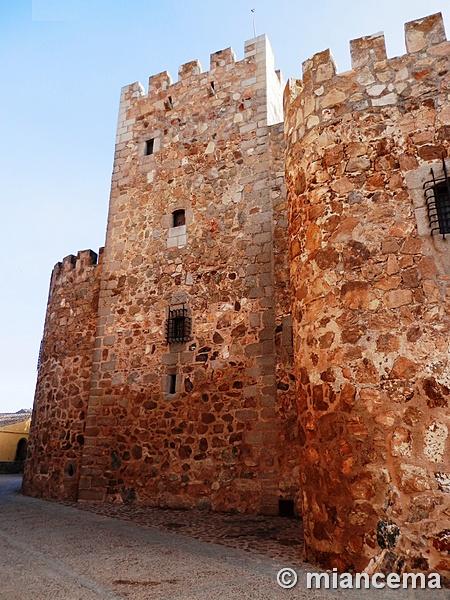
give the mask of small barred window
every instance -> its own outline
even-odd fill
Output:
[[[166,338],[168,343],[182,343],[189,340],[191,332],[191,320],[188,314],[187,308],[182,308],[178,309],[169,309],[168,318],[166,324]]]
[[[424,183],[424,190],[430,227],[432,236],[437,230],[445,239],[445,235],[450,233],[450,183],[444,159],[443,160],[443,177],[437,178],[432,168],[431,173],[432,179]]]

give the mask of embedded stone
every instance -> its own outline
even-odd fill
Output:
[[[447,397],[450,393],[450,389],[437,382],[434,377],[426,377],[422,382],[422,387],[427,397],[427,404],[430,408],[443,407],[447,407],[448,403]]]
[[[362,193],[356,190],[352,190],[348,195],[348,203],[351,204],[357,204],[363,201],[364,197]]]
[[[446,552],[450,555],[450,529],[446,529],[439,532],[435,537],[433,541],[433,546],[441,552]]]
[[[367,308],[369,303],[369,293],[370,289],[368,284],[364,282],[347,282],[341,288],[341,294],[343,305],[351,309]]]
[[[429,424],[424,434],[424,454],[430,461],[438,463],[442,461],[445,450],[447,437],[448,437],[448,429],[446,425],[436,421]]]
[[[412,292],[409,290],[397,290],[386,293],[386,304],[388,308],[393,309],[401,307],[412,303]]]
[[[336,181],[331,184],[331,186],[332,190],[338,194],[342,195],[347,194],[353,190],[354,188],[354,184],[346,177],[342,177]]]
[[[423,468],[414,465],[402,464],[400,467],[400,488],[403,492],[407,493],[422,492],[430,489],[430,485],[427,473]]]
[[[407,519],[407,522],[414,523],[418,523],[425,520],[429,519],[436,507],[436,500],[432,498],[427,495],[423,496],[419,496],[412,499],[412,500]]]
[[[389,375],[389,379],[399,379],[406,380],[414,378],[416,374],[418,369],[418,365],[414,362],[403,356],[397,358]]]
[[[391,411],[389,411],[389,412],[377,414],[375,417],[375,422],[381,425],[386,428],[390,428],[394,425],[397,418],[395,413]]]
[[[337,90],[333,90],[324,96],[321,100],[321,106],[324,108],[328,108],[345,101],[346,97],[345,93],[341,91]]]
[[[412,453],[412,444],[411,435],[409,431],[401,427],[399,427],[394,430],[392,437],[391,446],[391,454],[396,457],[411,457]]]
[[[400,530],[398,526],[394,523],[389,521],[380,520],[377,525],[377,541],[380,547],[384,549],[391,549],[395,547],[397,543],[398,539],[400,535]]]
[[[318,266],[323,270],[335,267],[339,262],[339,254],[332,246],[327,246],[319,250],[315,255],[315,260]]]
[[[325,166],[328,167],[338,164],[341,162],[344,156],[343,145],[335,145],[325,150],[324,155],[323,161]]]
[[[438,485],[439,490],[445,493],[450,493],[450,473],[438,472],[435,473],[435,478]]]

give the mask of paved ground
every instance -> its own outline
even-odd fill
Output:
[[[303,528],[301,520],[276,517],[268,517],[187,510],[169,510],[131,505],[115,505],[110,503],[98,504],[79,504],[71,502],[60,502],[62,504],[109,517],[132,522],[147,527],[155,527],[162,530],[176,533],[203,541],[240,549],[267,557],[273,558],[293,566],[303,566]]]
[[[431,600],[448,598],[448,592],[432,590],[425,592],[396,590],[388,592],[382,590],[358,591],[353,595],[347,591],[306,590],[306,571],[313,572],[314,568],[299,561],[299,547],[291,543],[298,533],[299,523],[282,519],[266,519],[174,511],[159,511],[129,507],[101,506],[82,511],[76,506],[26,498],[19,494],[20,476],[2,475],[0,479],[0,600],[7,600],[236,600],[289,600],[298,599],[323,600],[355,598],[385,599],[424,598]],[[286,566],[295,567],[299,578],[298,585],[292,590],[281,589],[276,582],[277,571]],[[203,541],[214,539],[224,545]]]

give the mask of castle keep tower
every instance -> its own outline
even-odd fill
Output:
[[[285,204],[281,74],[276,72],[268,39],[263,35],[246,43],[244,60],[237,62],[231,48],[212,55],[210,69],[206,74],[197,60],[181,66],[176,84],[166,72],[150,78],[148,95],[139,83],[122,88],[106,242],[104,253],[87,415],[83,433],[82,466],[77,465],[77,496],[80,501],[135,502],[152,505],[207,508],[278,514],[280,499],[290,502],[292,511],[298,495],[295,400],[292,367],[292,340]],[[36,398],[35,435],[44,435],[40,407],[47,403],[43,392],[51,372],[41,374]],[[30,494],[42,494],[42,488],[28,470],[25,489]],[[50,305],[61,303],[61,287],[51,290]],[[60,497],[60,489],[49,480],[47,494]],[[64,287],[66,307],[71,303],[70,284]],[[58,331],[46,328],[46,337],[58,338]],[[33,470],[44,458],[33,455]]]
[[[449,341],[450,247],[449,234],[450,195],[444,169],[450,170],[450,44],[446,41],[441,14],[406,24],[407,55],[387,60],[383,35],[351,41],[352,71],[338,75],[328,50],[303,63],[303,81],[291,81],[285,95],[286,173],[289,207],[289,230],[298,408],[303,444],[300,461],[307,559],[327,566],[360,571],[368,566],[374,571],[403,569],[449,571],[450,529],[450,466],[448,441],[450,388],[449,369]]]

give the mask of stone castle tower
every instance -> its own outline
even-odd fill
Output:
[[[237,62],[231,48],[212,55],[210,70],[205,74],[197,60],[181,66],[176,84],[166,72],[150,78],[147,96],[139,83],[122,89],[106,243],[99,259],[89,250],[58,263],[52,275],[24,485],[25,494],[89,502],[106,501],[269,514],[303,514],[307,559],[341,569],[450,571],[450,466],[448,442],[450,383],[449,367],[450,187],[447,175],[450,140],[450,51],[440,14],[406,24],[407,55],[387,60],[382,34],[351,42],[352,71],[338,75],[328,50],[303,63],[303,80],[287,83],[282,111],[283,82],[265,35],[246,42],[244,60]]]
[[[282,107],[283,84],[265,35],[246,43],[244,60],[237,62],[231,48],[212,55],[210,70],[205,73],[197,60],[181,66],[176,84],[166,72],[150,78],[148,96],[138,82],[122,89],[106,244],[100,266],[89,252],[65,259],[53,274],[39,374],[31,457],[24,487],[27,493],[92,501],[130,501],[173,507],[198,507],[279,514],[279,500],[298,502],[295,393],[292,369],[292,346],[284,175]]]

